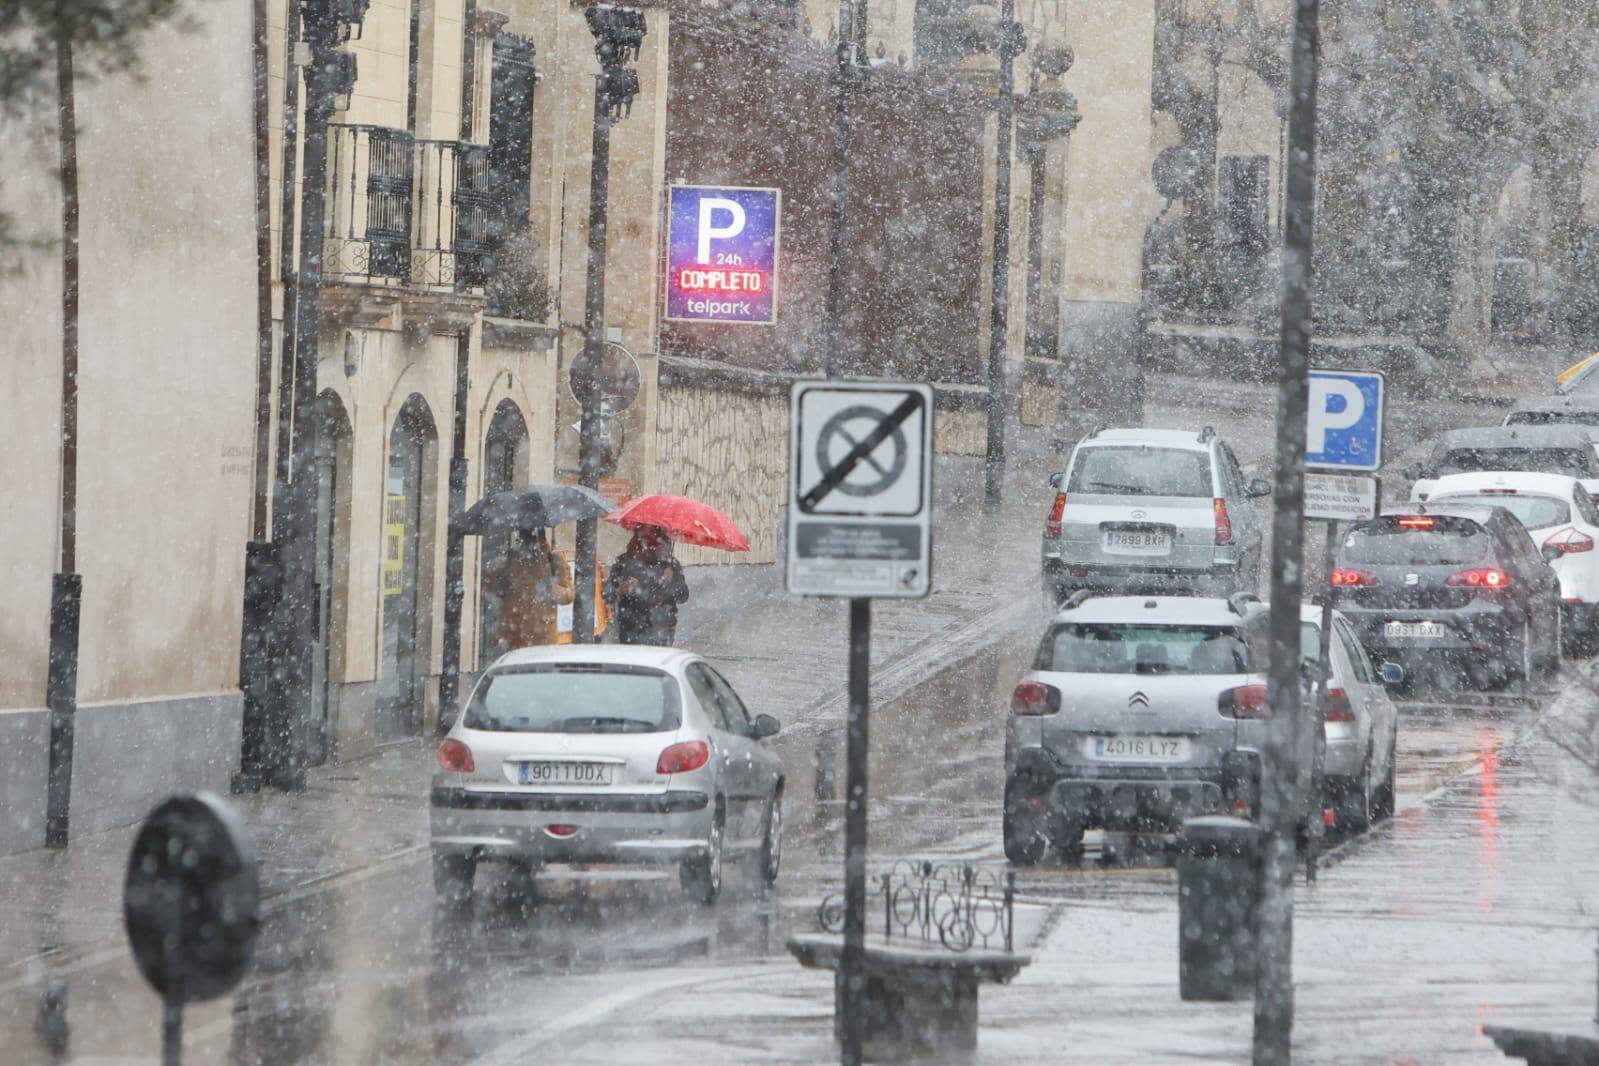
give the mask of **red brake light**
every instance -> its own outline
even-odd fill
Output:
[[[1568,527],[1552,534],[1545,540],[1543,546],[1557,548],[1564,554],[1571,554],[1588,552],[1594,550],[1594,540],[1572,527]]]
[[[1053,537],[1059,536],[1062,531],[1062,518],[1067,499],[1066,493],[1060,491],[1056,496],[1054,502],[1046,520],[1045,529],[1045,535]]]
[[[1467,569],[1450,577],[1445,581],[1446,586],[1491,589],[1500,589],[1510,586],[1512,582],[1510,575],[1496,568],[1490,567]]]
[[[462,773],[469,773],[475,770],[474,758],[468,746],[457,739],[447,738],[439,745],[436,755],[438,766],[447,771]]]
[[[553,837],[560,838],[565,838],[575,835],[579,827],[575,825],[565,824],[553,824],[545,827],[545,832]]]
[[[1404,516],[1399,518],[1397,524],[1403,529],[1432,530],[1436,528],[1436,519],[1432,517],[1420,516]]]
[[[1227,510],[1225,500],[1221,498],[1214,498],[1213,505],[1215,520],[1215,544],[1226,544],[1231,543],[1233,535],[1232,525]]]
[[[1267,701],[1267,686],[1259,684],[1253,684],[1234,688],[1221,693],[1218,702],[1218,709],[1222,715],[1237,719],[1260,719],[1268,717],[1270,713]]]
[[[709,760],[709,749],[706,742],[697,740],[676,743],[669,746],[662,751],[658,759],[656,770],[656,774],[669,774],[690,772],[705,766]]]
[[[1330,722],[1353,722],[1355,718],[1346,691],[1340,688],[1328,688],[1326,695],[1326,699],[1324,720]]]
[[[1335,568],[1330,573],[1330,584],[1335,587],[1369,587],[1378,585],[1379,581],[1375,575],[1369,572],[1357,569]]]
[[[1061,705],[1061,693],[1055,687],[1034,681],[1023,681],[1017,685],[1013,691],[1011,706],[1012,713],[1021,716],[1043,716],[1058,713]]]

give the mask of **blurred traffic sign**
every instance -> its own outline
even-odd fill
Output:
[[[805,595],[864,597],[921,597],[930,591],[933,393],[926,384],[828,382],[796,382],[791,392],[790,496],[788,527],[787,585],[790,592]]]
[[[602,350],[598,366],[594,368],[594,380],[600,395],[602,406],[612,412],[626,410],[635,402],[641,390],[641,372],[637,360],[629,350],[616,341],[607,341]],[[575,401],[581,402],[574,381],[588,371],[586,346],[578,351],[568,368],[567,382],[569,393]]]
[[[1308,375],[1309,395],[1305,462],[1308,467],[1323,467],[1344,470],[1375,471],[1381,467],[1384,424],[1384,378],[1381,373],[1369,371],[1311,370]]]
[[[1305,519],[1340,522],[1365,520],[1376,517],[1380,504],[1380,480],[1371,476],[1331,474],[1311,471],[1305,476]]]
[[[769,325],[776,321],[781,203],[780,189],[675,185],[669,188],[666,267],[666,319],[670,321],[713,322]]]

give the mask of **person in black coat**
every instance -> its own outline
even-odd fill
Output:
[[[620,643],[670,646],[674,643],[679,605],[688,599],[689,593],[681,563],[673,556],[671,539],[663,528],[641,525],[635,532],[626,550],[616,559],[609,572],[604,591]]]

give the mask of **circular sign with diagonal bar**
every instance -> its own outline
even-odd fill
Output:
[[[791,460],[789,526],[789,590],[803,594],[853,596],[920,596],[929,589],[933,400],[932,388],[920,383],[797,382],[791,395]]]

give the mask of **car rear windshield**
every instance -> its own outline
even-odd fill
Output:
[[[676,686],[666,673],[648,668],[613,665],[561,665],[515,667],[491,673],[476,690],[466,712],[465,724],[470,729],[513,732],[620,733],[662,732],[676,730],[680,723]]]
[[[1571,448],[1539,448],[1494,447],[1490,448],[1459,448],[1448,451],[1439,465],[1438,474],[1470,473],[1498,471],[1517,471],[1551,473],[1580,478],[1587,477],[1591,474],[1593,454],[1591,449]]]
[[[1500,506],[1509,511],[1529,530],[1570,522],[1571,517],[1569,504],[1557,497],[1516,493],[1516,494],[1491,493],[1463,493],[1432,497],[1431,502],[1437,504],[1448,503],[1466,505]]]
[[[1505,425],[1569,425],[1586,427],[1599,426],[1599,411],[1569,410],[1559,411],[1527,411],[1513,412],[1505,421]]]
[[[1345,538],[1339,558],[1343,564],[1425,566],[1466,564],[1491,561],[1493,553],[1493,540],[1478,523],[1470,519],[1444,516],[1405,516],[1378,520],[1372,524],[1356,527]]]
[[[1090,493],[1120,495],[1186,497],[1213,497],[1211,462],[1209,452],[1145,446],[1113,446],[1103,445],[1079,449],[1067,489],[1068,493]]]
[[[1063,672],[1115,674],[1232,674],[1248,672],[1248,651],[1238,629],[1222,627],[1131,624],[1069,623],[1056,627],[1045,639],[1034,669]]]

